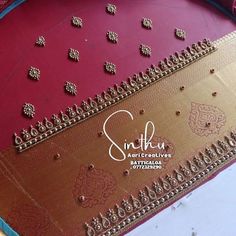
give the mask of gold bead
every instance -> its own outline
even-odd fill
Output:
[[[216,71],[214,69],[210,69],[210,73],[212,74]]]
[[[139,113],[142,115],[146,112],[145,111],[144,109],[141,109]]]
[[[60,153],[58,153],[54,155],[54,159],[57,160],[61,158],[61,157]]]
[[[179,116],[180,115],[180,111],[176,111],[176,115]]]
[[[79,195],[79,200],[80,202],[84,202],[85,200],[85,196],[81,195],[80,197]]]
[[[182,91],[186,88],[183,86],[182,86],[180,87],[180,91]]]
[[[213,96],[215,97],[217,94],[217,92],[213,92],[212,95]]]
[[[93,168],[95,167],[94,164],[90,164],[88,167],[89,170],[95,169]]]
[[[125,170],[124,170],[123,174],[126,176],[130,175],[129,174],[129,170],[127,169]]]

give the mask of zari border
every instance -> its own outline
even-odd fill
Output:
[[[234,31],[222,37],[215,41],[214,40],[214,44],[217,48],[226,41],[229,41],[235,39],[236,35],[236,31]]]
[[[169,57],[159,62],[158,66],[153,65],[144,72],[140,72],[140,73],[128,78],[128,81],[123,81],[120,85],[116,85],[103,92],[101,95],[97,94],[94,99],[90,98],[86,101],[82,101],[81,106],[75,105],[66,109],[66,112],[60,112],[60,115],[54,114],[50,120],[46,118],[41,122],[38,121],[34,128],[31,124],[29,130],[25,129],[22,130],[20,135],[14,134],[14,143],[18,151],[21,152],[49,138],[66,129],[87,119],[117,103],[153,84],[167,77],[215,51],[216,47],[209,39],[205,39],[196,43],[195,43],[180,52],[182,53],[177,52]]]
[[[235,159],[236,151],[236,131],[231,131],[229,136],[224,136],[224,141],[220,140],[210,146],[206,147],[204,151],[199,153],[182,164],[164,177],[154,181],[151,186],[146,185],[144,189],[140,190],[138,196],[130,195],[129,199],[123,199],[120,204],[115,205],[114,209],[110,209],[105,213],[100,213],[99,216],[93,217],[90,224],[85,223],[86,236],[104,236],[119,235],[127,231],[136,224],[164,208],[178,199],[199,185],[205,180],[224,167],[228,163],[229,163]]]

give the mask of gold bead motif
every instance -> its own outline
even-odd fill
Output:
[[[54,160],[59,160],[61,157],[60,153],[56,153],[54,156]]]
[[[180,91],[182,91],[186,88],[183,86],[182,86],[180,87]]]
[[[148,45],[141,44],[140,47],[140,52],[143,56],[150,57],[151,55],[151,47],[147,46]]]
[[[76,27],[81,28],[83,26],[83,22],[81,18],[74,16],[73,16],[71,20],[72,25]]]
[[[186,32],[182,29],[176,28],[175,30],[175,34],[178,39],[185,40],[186,38]]]
[[[117,7],[115,5],[108,3],[106,7],[106,10],[109,14],[114,15],[115,15],[116,11],[117,11]]]
[[[25,103],[23,106],[23,114],[28,117],[31,118],[33,118],[35,114],[35,109],[34,105],[33,105],[29,103]]]
[[[78,197],[80,198],[78,199],[80,202],[84,202],[85,200],[85,196],[82,195]]]
[[[213,69],[211,69],[210,72],[212,74],[216,71]]]
[[[67,81],[66,80],[64,87],[66,92],[72,95],[77,95],[77,88],[75,84],[71,82]]]
[[[93,170],[95,168],[94,164],[91,163],[88,167],[88,170]]]
[[[128,176],[130,172],[129,171],[127,168],[126,170],[124,170],[123,174],[125,175],[123,176]]]
[[[139,115],[143,115],[145,112],[144,108],[143,110],[142,108],[139,113],[141,114]]]
[[[68,54],[68,55],[70,59],[75,61],[78,62],[79,60],[79,52],[77,50],[70,48]]]
[[[106,72],[112,74],[116,74],[116,68],[115,64],[114,64],[110,62],[105,62],[104,67]]]
[[[44,37],[43,36],[39,36],[35,43],[36,45],[40,47],[44,47],[46,45],[46,41]]]
[[[39,80],[40,78],[40,70],[37,68],[31,66],[28,72],[29,77],[34,80]]]
[[[213,92],[212,95],[214,98],[217,94],[217,92]]]
[[[152,20],[147,18],[143,18],[142,21],[142,26],[147,29],[152,29]]]
[[[180,115],[180,111],[176,111],[176,115],[179,116]]]
[[[118,34],[114,32],[110,31],[107,32],[107,37],[109,41],[113,43],[117,43],[118,41]]]

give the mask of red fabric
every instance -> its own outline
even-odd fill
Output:
[[[157,62],[175,51],[180,50],[193,43],[206,37],[214,40],[236,29],[233,22],[205,2],[189,0],[181,0],[177,1],[165,0],[112,1],[117,7],[117,12],[115,16],[110,15],[105,12],[106,1],[53,0],[49,1],[44,0],[38,1],[32,0],[26,2],[13,11],[0,21],[0,62],[1,68],[0,79],[1,83],[0,98],[0,108],[1,112],[0,121],[1,126],[0,149],[12,144],[12,134],[30,126],[45,117],[50,117],[54,113],[58,112],[75,103],[79,104],[82,100],[101,92],[110,86],[121,81],[136,72],[142,71],[151,64]],[[22,106],[25,102],[34,103],[36,110],[35,118],[31,120],[23,117],[21,113]],[[67,80],[76,83],[79,91],[77,97],[69,96],[64,93],[64,84]],[[30,66],[38,67],[41,71],[40,82],[32,81],[27,78],[27,73]],[[117,65],[117,75],[104,74],[103,65],[105,61],[110,61]],[[152,47],[152,56],[148,58],[141,56],[139,52],[139,46],[142,42]],[[67,59],[68,48],[78,49],[80,53],[80,61],[76,63]],[[119,34],[119,41],[117,45],[111,43],[106,40],[106,33],[109,29]],[[174,37],[174,27],[185,29],[188,37],[185,41],[179,40]],[[71,26],[70,21],[72,16],[80,16],[83,20],[83,28],[79,29]],[[141,20],[144,16],[153,20],[153,30],[148,30],[141,28]],[[40,34],[46,38],[46,48],[34,46],[35,40]]]

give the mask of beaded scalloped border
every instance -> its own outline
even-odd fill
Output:
[[[219,46],[226,41],[229,41],[235,38],[236,36],[236,31],[234,31],[224,36],[223,37],[218,39],[219,40],[214,41],[214,45],[216,45],[218,47]]]
[[[201,183],[202,180],[206,179],[211,175],[222,168],[226,164],[235,159],[236,151],[236,131],[231,131],[229,136],[224,136],[224,141],[220,140],[210,146],[206,147],[204,151],[197,154],[175,169],[164,177],[161,177],[153,182],[151,186],[146,185],[144,189],[140,190],[138,196],[135,197],[131,194],[129,199],[123,199],[120,204],[116,204],[114,208],[109,210],[105,213],[99,213],[99,216],[93,217],[90,223],[85,223],[85,231],[87,236],[104,236],[119,235],[127,230],[145,218],[162,209],[167,205],[171,203],[179,197]]]
[[[132,76],[134,77],[129,77],[127,81],[123,81],[119,86],[117,84],[105,91],[101,94],[97,94],[94,99],[90,98],[86,101],[82,101],[81,106],[75,105],[66,109],[66,112],[60,112],[60,115],[54,114],[51,119],[45,118],[42,122],[38,121],[35,127],[31,125],[29,129],[23,129],[20,135],[14,134],[14,143],[18,151],[21,152],[39,143],[72,126],[85,120],[115,104],[138,92],[146,87],[151,85],[187,66],[215,51],[216,47],[209,39],[205,39],[196,43],[195,43],[180,52],[182,53],[177,52],[169,57],[159,62],[158,66],[153,65],[145,71],[147,73],[141,72]]]

